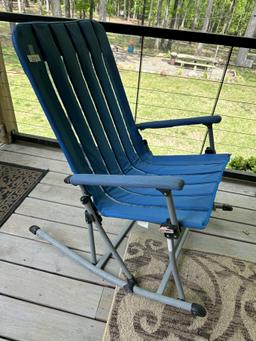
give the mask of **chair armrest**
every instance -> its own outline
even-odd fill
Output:
[[[219,123],[221,120],[221,116],[217,115],[215,116],[205,116],[189,118],[181,119],[168,120],[156,121],[147,122],[136,124],[137,128],[141,130],[148,129],[167,128],[177,126],[182,126],[191,125],[202,124],[207,126],[215,123]]]
[[[161,190],[181,190],[185,183],[181,178],[176,177],[172,176],[168,176],[134,175],[108,175],[86,174],[75,174],[67,177],[64,181],[71,184],[76,185],[85,185],[107,186],[120,187],[118,186],[126,187],[155,188]]]

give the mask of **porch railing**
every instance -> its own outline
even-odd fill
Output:
[[[221,114],[223,118],[222,123],[215,128],[216,146],[219,152],[229,152],[234,155],[251,156],[256,154],[256,98],[254,94],[256,86],[256,71],[253,66],[249,68],[239,68],[235,66],[235,60],[238,48],[256,49],[256,39],[232,36],[129,25],[114,23],[102,23],[108,33],[112,47],[136,121],[142,121],[178,117]],[[3,51],[11,93],[11,98],[8,94],[8,87],[7,80],[1,87],[0,97],[9,98],[9,111],[1,110],[0,115],[0,125],[7,127],[8,132],[12,131],[13,138],[38,139],[50,142],[49,138],[53,137],[38,103],[17,61],[8,36],[4,35],[2,39]],[[196,153],[204,151],[207,134],[204,128],[189,127],[185,129],[166,129],[161,131],[148,131],[144,133],[146,139],[155,153]],[[5,23],[13,22],[71,20],[63,18],[45,17],[1,12],[0,17],[0,22]],[[206,55],[199,57],[197,63],[186,59],[194,54],[198,42],[207,44]],[[153,49],[157,42],[169,46],[164,49]],[[175,61],[175,52],[178,52],[178,56]],[[210,59],[212,65],[206,65]],[[11,109],[14,102],[14,110]],[[5,112],[5,118],[1,113]]]

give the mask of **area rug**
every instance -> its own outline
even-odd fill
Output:
[[[206,318],[195,318],[189,313],[131,294],[125,294],[123,290],[116,289],[114,299],[103,339],[105,341],[153,341],[157,340],[170,341],[199,341],[203,340],[226,341],[256,341],[256,264],[231,257],[204,252],[184,249],[178,263],[187,301],[203,304],[208,312]],[[137,231],[131,234],[126,253],[126,261],[129,268],[138,280],[138,284],[153,291],[157,289],[168,259],[166,252],[166,241],[158,231]],[[165,293],[171,295],[176,294],[171,283]]]
[[[0,227],[21,203],[24,199],[48,171],[40,169],[34,168],[18,165],[8,163],[0,162]]]

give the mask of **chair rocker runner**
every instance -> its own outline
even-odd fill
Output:
[[[36,226],[31,226],[31,232],[46,240],[87,269],[100,276],[107,281],[128,291],[190,312],[196,316],[205,316],[206,312],[205,308],[199,304],[186,302],[183,289],[176,265],[177,258],[190,228],[202,229],[206,226],[213,208],[221,208],[221,204],[214,204],[215,195],[224,170],[229,158],[229,154],[216,154],[215,150],[212,125],[221,121],[220,115],[135,124],[115,62],[105,31],[99,23],[87,20],[47,23],[29,23],[17,25],[13,33],[13,43],[21,63],[30,81],[72,170],[73,174],[65,179],[66,183],[82,187],[82,195],[81,200],[85,208],[85,216],[91,253],[91,259],[84,259]],[[118,246],[134,223],[129,223],[112,243],[104,229],[101,216],[156,223],[160,225],[160,230],[166,237],[169,255],[169,263],[156,293],[138,287],[136,281],[117,251]],[[187,155],[153,156],[138,130],[172,127],[193,124],[202,124],[207,127],[210,144],[204,155]],[[125,279],[119,278],[103,269],[112,255],[122,268]],[[108,249],[105,255],[98,259],[94,237],[94,228],[98,230]],[[173,278],[177,291],[177,298],[166,297],[163,293],[171,276]],[[224,209],[232,209],[229,205]]]

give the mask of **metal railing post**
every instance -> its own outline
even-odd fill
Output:
[[[142,64],[143,58],[144,40],[144,36],[142,36],[141,39],[141,47],[140,56],[139,71],[137,85],[137,90],[135,106],[135,113],[134,118],[135,122],[136,122],[138,110],[139,94],[140,90],[141,74]]]
[[[231,46],[229,51],[227,59],[222,75],[219,87],[217,93],[212,110],[211,115],[212,116],[214,116],[215,112],[220,96],[224,83],[230,60],[233,50],[233,46]],[[206,140],[208,135],[209,130],[207,130],[204,137],[200,152],[200,154],[202,154],[204,149]]]

